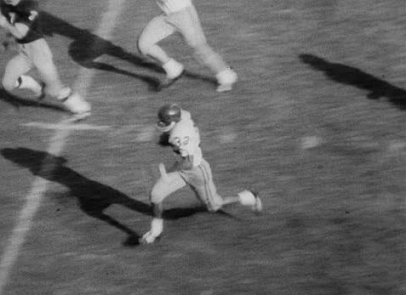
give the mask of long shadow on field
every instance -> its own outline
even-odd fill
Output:
[[[66,110],[61,106],[54,104],[47,103],[42,101],[41,102],[31,99],[27,99],[8,93],[3,89],[0,89],[0,101],[3,101],[11,105],[17,109],[21,107],[43,108],[62,112],[66,112]]]
[[[69,46],[68,51],[72,59],[80,65],[86,68],[103,70],[132,77],[144,81],[152,88],[156,88],[159,82],[157,79],[149,76],[133,73],[116,67],[106,63],[96,61],[97,58],[105,54],[127,61],[135,65],[158,70],[155,65],[147,62],[143,59],[126,51],[122,48],[109,41],[103,39],[92,33],[87,30],[78,28],[59,18],[45,11],[41,11],[41,25],[44,35],[51,36],[57,34],[68,38],[74,41]]]
[[[2,149],[1,153],[6,159],[30,170],[33,175],[41,177],[50,181],[59,183],[70,189],[70,194],[78,199],[81,210],[88,215],[101,220],[117,228],[125,233],[129,236],[128,240],[138,240],[138,234],[118,221],[103,212],[106,209],[113,204],[120,204],[132,210],[145,214],[150,215],[151,211],[150,206],[141,202],[130,198],[124,194],[108,186],[89,179],[64,165],[68,161],[63,158],[54,156],[48,153],[22,148],[16,149]]]
[[[129,52],[118,46],[92,33],[87,30],[78,28],[67,22],[47,12],[41,11],[41,22],[44,34],[50,36],[57,34],[68,38],[74,41],[69,46],[69,53],[73,60],[82,66],[88,68],[102,70],[124,75],[141,80],[149,84],[151,90],[156,90],[159,84],[159,80],[153,77],[130,72],[106,63],[95,61],[98,57],[106,54],[128,62],[138,67],[147,68],[155,72],[164,73],[163,69],[154,63],[149,61],[142,56]],[[200,75],[188,72],[185,75],[191,78],[209,81],[215,83],[213,79]],[[134,38],[134,45],[138,41]]]
[[[336,82],[357,87],[368,91],[367,98],[372,99],[377,99],[384,97],[388,99],[395,106],[402,110],[406,110],[406,91],[383,80],[362,71],[356,68],[337,63],[332,63],[314,55],[308,54],[301,54],[299,57],[303,63],[310,65],[314,69],[324,72],[327,77]]]
[[[61,184],[70,189],[70,195],[78,199],[81,210],[88,215],[101,220],[121,230],[129,235],[128,241],[138,241],[138,234],[116,220],[104,213],[109,206],[115,204],[121,205],[129,209],[148,216],[152,216],[152,210],[150,205],[139,201],[129,197],[123,193],[111,187],[89,179],[66,166],[67,160],[61,157],[57,157],[49,153],[23,148],[10,149],[10,148],[0,149],[1,154],[4,158],[22,167],[28,168],[33,175]],[[178,208],[166,210],[164,214],[164,219],[174,220],[190,216],[200,212],[207,212],[206,208],[200,206],[189,208]],[[224,211],[219,214],[227,215]]]

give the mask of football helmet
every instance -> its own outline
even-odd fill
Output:
[[[167,132],[171,130],[176,123],[180,121],[182,112],[180,107],[176,104],[164,104],[158,111],[158,118],[157,127],[160,131],[165,132]]]

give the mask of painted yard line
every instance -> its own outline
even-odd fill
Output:
[[[102,125],[80,124],[79,123],[69,124],[64,123],[64,124],[51,123],[35,122],[29,122],[31,123],[27,123],[20,125],[22,126],[33,127],[45,129],[58,130],[101,130],[99,131],[107,130],[113,127],[110,126]]]
[[[39,208],[44,195],[48,187],[48,181],[40,177],[36,177],[26,198],[26,201],[18,217],[17,222],[10,237],[0,261],[0,295],[2,295],[12,269],[16,262],[19,253],[27,235],[32,226],[33,220]],[[108,8],[103,16],[98,29],[94,34],[106,39],[110,39],[117,19],[123,8],[126,0],[108,0]],[[55,156],[60,155],[72,129],[58,129],[50,141],[50,145],[48,149],[48,153]],[[74,89],[78,91],[85,97],[87,97],[87,92],[92,82],[93,75],[93,71],[82,68],[74,85]],[[52,161],[52,157],[47,157],[43,162],[42,172],[52,172],[55,164]],[[59,123],[62,124],[67,122],[66,118]]]

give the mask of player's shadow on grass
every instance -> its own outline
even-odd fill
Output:
[[[85,68],[102,70],[124,75],[144,81],[152,88],[156,88],[159,82],[158,80],[151,76],[134,73],[103,62],[96,61],[96,59],[104,55],[109,55],[129,62],[135,65],[158,70],[154,65],[137,56],[126,51],[122,48],[94,34],[87,30],[78,28],[63,20],[45,11],[41,11],[40,18],[43,33],[48,36],[52,36],[55,34],[69,38],[73,41],[68,48],[68,53],[74,61]]]
[[[298,56],[302,62],[309,65],[313,68],[324,73],[328,78],[339,83],[353,86],[368,91],[367,98],[372,99],[387,98],[389,102],[390,102],[401,110],[406,110],[406,91],[370,74],[364,72],[354,67],[352,67],[338,63],[333,63],[311,54],[302,54]]]
[[[67,159],[61,157],[57,157],[49,153],[25,148],[6,148],[0,150],[1,153],[4,158],[22,167],[29,169],[33,175],[58,183],[66,187],[70,190],[70,195],[77,198],[81,210],[88,215],[103,221],[119,229],[128,234],[128,238],[125,244],[130,246],[135,244],[139,237],[137,233],[103,212],[111,205],[116,204],[121,205],[129,209],[148,216],[152,216],[152,209],[150,205],[139,201],[129,197],[123,193],[111,187],[87,178],[70,168],[66,166]],[[189,208],[178,208],[166,210],[164,214],[164,219],[174,220],[193,215],[200,212],[206,212],[205,208],[200,206]]]
[[[97,58],[103,55],[109,55],[128,62],[138,67],[146,68],[155,72],[164,73],[163,69],[159,66],[142,56],[125,50],[121,47],[94,34],[87,30],[78,28],[67,22],[47,12],[41,11],[41,22],[44,34],[50,36],[57,34],[68,38],[74,41],[69,46],[68,52],[73,60],[85,68],[98,69],[124,75],[142,80],[148,84],[151,90],[157,90],[160,82],[157,78],[146,75],[130,72],[126,70],[120,69],[115,66],[105,63],[96,61]],[[189,72],[184,75],[192,78],[214,82],[211,78]],[[136,45],[137,40],[135,36],[133,43]]]
[[[11,105],[18,110],[22,107],[43,108],[53,110],[55,111],[66,112],[65,108],[59,105],[45,102],[41,101],[41,102],[31,99],[21,97],[8,93],[3,89],[0,88],[0,101],[3,101]]]

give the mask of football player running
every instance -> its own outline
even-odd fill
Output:
[[[220,55],[213,50],[208,44],[200,22],[200,20],[192,0],[155,0],[164,13],[155,17],[146,25],[138,39],[138,47],[141,53],[154,59],[162,66],[166,73],[166,78],[158,87],[158,91],[168,87],[183,75],[184,71],[184,66],[180,63],[168,55],[157,43],[178,31],[181,34],[186,44],[192,48],[195,57],[197,61],[208,67],[215,76],[218,83],[217,92],[231,91],[233,86],[237,81],[237,75],[223,59]]]
[[[163,201],[171,194],[183,187],[189,185],[195,193],[198,199],[206,206],[208,211],[213,212],[217,211],[227,204],[238,203],[242,205],[251,207],[256,212],[262,211],[262,203],[257,194],[249,190],[245,190],[237,194],[236,196],[222,197],[218,194],[213,179],[211,168],[209,164],[203,157],[200,145],[200,136],[199,131],[191,117],[190,113],[181,109],[177,104],[166,104],[161,107],[158,112],[158,122],[157,127],[166,135],[168,135],[168,142],[173,149],[178,158],[174,171],[167,172],[163,164],[158,165],[161,175],[153,187],[150,196],[154,216],[152,221],[150,230],[141,238],[141,244],[151,244],[163,233]]]
[[[38,2],[34,0],[0,0],[0,26],[8,32],[16,41],[18,50],[18,54],[7,63],[2,81],[2,85],[7,92],[11,92],[16,89],[27,89],[32,91],[39,100],[44,98],[45,94],[52,96],[62,103],[68,111],[72,113],[76,118],[81,119],[90,115],[91,108],[90,104],[86,101],[77,93],[73,92],[71,88],[64,85],[61,81],[56,67],[53,60],[52,52],[41,31],[39,20]],[[41,82],[39,82],[27,74],[31,69],[35,69],[40,76]]]

